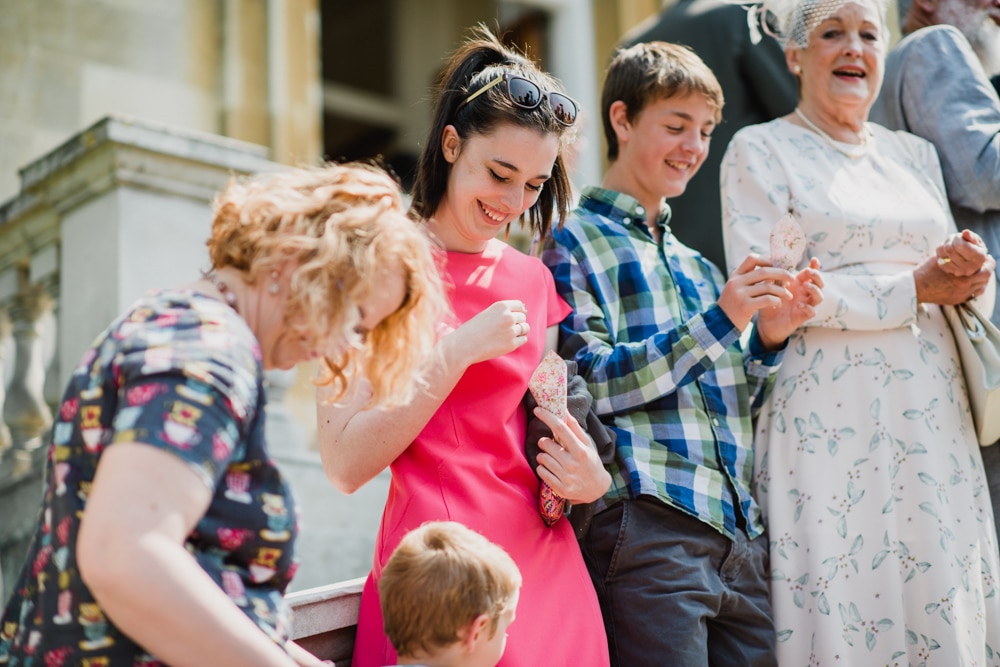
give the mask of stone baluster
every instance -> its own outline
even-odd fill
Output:
[[[43,285],[28,283],[25,275],[22,279],[20,291],[14,296],[10,307],[15,351],[13,373],[7,391],[2,414],[15,444],[22,449],[29,450],[39,447],[42,441],[41,437],[52,424],[52,414],[44,398],[44,390],[46,366],[44,344],[45,327],[51,325],[54,302]]]
[[[8,357],[13,354],[12,328],[10,319],[6,309],[0,309],[0,415],[2,415],[6,397],[6,383],[5,379],[10,369]],[[4,458],[5,453],[9,450],[12,444],[11,434],[6,422],[0,419],[0,461]]]

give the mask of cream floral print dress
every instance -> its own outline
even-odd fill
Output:
[[[851,159],[810,131],[780,119],[741,130],[728,147],[722,170],[723,223],[729,266],[752,251],[768,256],[770,227],[791,210],[809,239],[799,267],[819,257],[825,282],[824,299],[815,318],[791,337],[773,392],[756,425],[756,492],[767,521],[770,549],[771,587],[781,667],[849,667],[905,666],[978,667],[1000,665],[1000,600],[997,538],[983,468],[952,338],[938,306],[917,306],[912,272],[954,230],[936,153],[929,142],[876,126],[866,154]]]

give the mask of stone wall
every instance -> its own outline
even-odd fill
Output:
[[[0,16],[0,201],[18,193],[17,169],[111,112],[125,114],[188,129],[212,133],[268,146],[277,161],[289,163],[315,163],[320,157],[322,108],[319,63],[318,0],[3,0]]]

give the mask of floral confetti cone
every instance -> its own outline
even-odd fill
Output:
[[[550,350],[533,373],[529,382],[529,390],[539,406],[551,412],[561,419],[565,419],[567,412],[567,370],[565,362],[556,352]],[[539,493],[539,513],[547,525],[552,525],[563,516],[565,509],[565,500],[556,494],[547,483],[542,482]]]
[[[791,271],[796,268],[806,249],[806,237],[801,227],[791,213],[786,213],[774,226],[770,233],[770,242],[771,262],[776,267]]]
[[[531,376],[529,383],[529,389],[539,406],[551,412],[561,419],[565,419],[567,410],[567,369],[565,361],[554,351],[549,351],[542,360]]]

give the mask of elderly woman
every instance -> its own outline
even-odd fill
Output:
[[[290,171],[231,185],[218,197],[209,248],[212,270],[199,281],[145,295],[98,337],[71,376],[53,427],[46,486],[37,529],[26,563],[0,622],[0,665],[313,665],[321,662],[288,640],[288,622],[281,595],[295,571],[296,509],[288,488],[271,459],[265,441],[263,372],[313,358],[325,360],[327,383],[342,390],[356,373],[364,373],[372,389],[370,404],[397,405],[407,400],[433,342],[435,323],[444,300],[428,238],[402,214],[399,188],[385,173],[368,167],[343,165]]]
[[[764,407],[755,432],[759,464],[754,483],[768,523],[772,593],[781,665],[994,665],[1000,657],[1000,599],[997,542],[981,460],[953,339],[938,305],[962,303],[987,291],[985,301],[992,300],[994,261],[972,232],[956,233],[947,204],[938,158],[929,142],[865,122],[881,83],[887,36],[882,6],[872,0],[794,1],[774,10],[773,24],[800,85],[800,103],[791,115],[739,131],[726,153],[722,175],[725,237],[729,260],[755,251],[768,256],[771,226],[790,213],[806,237],[792,263],[822,262],[826,297],[814,317],[793,336],[768,405]]]

